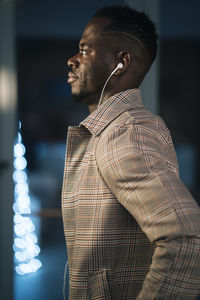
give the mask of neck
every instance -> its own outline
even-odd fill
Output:
[[[97,109],[98,105],[99,104],[89,104],[88,107],[90,114]]]
[[[138,88],[139,84],[134,79],[133,81],[133,76],[128,77],[130,78],[125,77],[127,78],[124,77],[124,80],[119,81],[114,78],[109,79],[112,81],[112,87],[110,86],[108,88],[107,83],[108,83],[109,86],[111,82],[108,82],[108,79],[107,81],[105,84],[105,90],[103,86],[103,88],[101,92],[101,95],[97,97],[95,103],[94,100],[90,102],[92,103],[88,103],[89,112],[91,113],[95,110],[109,98],[114,95],[120,92],[130,89],[134,88]],[[109,90],[106,90],[107,87]]]
[[[109,98],[117,92],[113,90],[111,90],[109,91],[104,92],[103,96],[101,98],[101,104],[103,103]],[[100,98],[99,96],[98,102],[93,103],[89,104],[88,103],[89,112],[91,113],[97,109],[99,105],[99,102]]]

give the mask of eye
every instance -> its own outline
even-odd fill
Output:
[[[80,49],[80,53],[84,55],[85,54],[88,52],[84,49]]]

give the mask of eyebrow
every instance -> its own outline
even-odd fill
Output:
[[[80,45],[78,46],[82,48],[83,47],[93,48],[91,47],[93,46],[87,43],[81,42],[83,43],[78,44]]]

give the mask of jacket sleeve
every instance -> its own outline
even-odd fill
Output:
[[[150,269],[143,284],[143,287],[137,298],[138,300],[163,299],[195,299],[200,292],[200,210],[190,193],[179,178],[176,162],[176,158],[170,134],[163,135],[151,128],[140,125],[131,125],[124,128],[117,127],[110,133],[100,139],[96,154],[97,163],[100,171],[107,185],[118,200],[130,213],[136,220],[155,248]]]

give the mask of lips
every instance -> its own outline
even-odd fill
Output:
[[[68,78],[67,82],[70,83],[71,83],[78,79],[78,76],[72,72],[69,72],[68,74]]]

